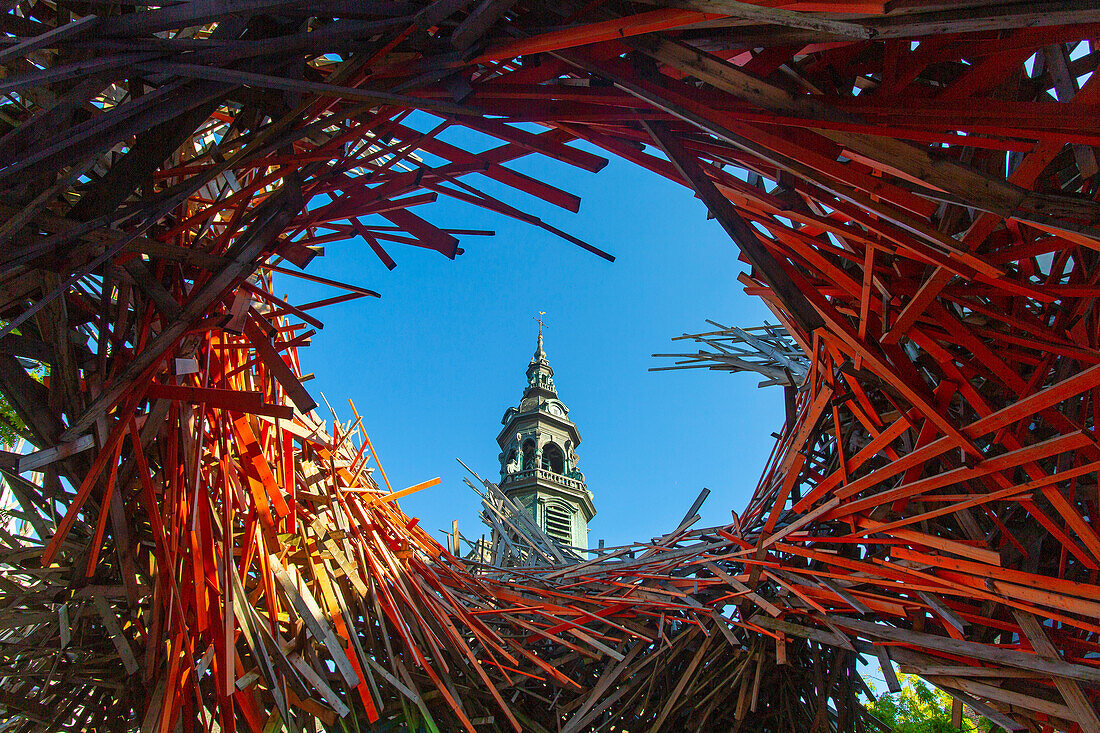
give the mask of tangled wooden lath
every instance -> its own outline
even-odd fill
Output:
[[[162,4],[12,0],[0,16],[0,319],[0,386],[35,451],[2,459],[16,521],[3,530],[0,701],[15,730],[291,729],[336,720],[455,729],[623,729],[862,730],[876,725],[856,702],[858,653],[917,672],[1007,729],[1100,731],[1100,516],[1095,412],[1100,408],[1100,277],[1096,162],[1100,11],[1085,2],[626,2],[205,0]],[[692,513],[668,535],[575,564],[484,576],[430,539],[397,505],[362,428],[320,418],[296,362],[320,307],[374,292],[325,279],[335,295],[309,305],[286,303],[272,291],[271,273],[300,277],[325,241],[361,240],[392,268],[391,245],[412,244],[455,257],[467,232],[428,221],[440,194],[543,228],[605,257],[603,251],[478,188],[474,174],[571,211],[578,198],[508,165],[534,153],[595,173],[607,163],[600,149],[689,187],[730,235],[748,265],[744,290],[763,299],[809,360],[809,368],[753,499],[730,526],[693,530]],[[458,126],[501,141],[489,150],[463,150],[443,138]]]

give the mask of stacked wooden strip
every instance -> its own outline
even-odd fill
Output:
[[[673,366],[655,367],[649,371],[702,368],[720,371],[739,372],[755,372],[766,378],[758,386],[781,385],[790,388],[797,387],[804,382],[809,368],[809,361],[805,354],[782,326],[767,324],[747,328],[729,327],[707,320],[717,330],[696,334],[684,334],[673,340],[692,339],[706,348],[694,353],[670,354],[654,354],[654,356],[680,359]]]

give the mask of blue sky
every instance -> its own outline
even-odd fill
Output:
[[[389,273],[361,239],[330,243],[307,271],[381,291],[382,300],[363,299],[314,311],[326,326],[301,353],[303,371],[317,375],[306,385],[319,401],[322,391],[342,418],[351,417],[346,398],[354,400],[395,490],[440,475],[442,483],[403,500],[402,507],[436,537],[456,518],[465,537],[476,538],[485,530],[477,518],[479,499],[464,484],[459,458],[491,481],[498,478],[496,437],[504,410],[520,399],[538,328],[531,316],[546,310],[546,348],[559,391],[582,435],[578,455],[599,512],[590,525],[590,546],[602,538],[610,545],[647,539],[671,530],[704,486],[712,490],[702,514],[706,525],[730,522],[730,508],[742,510],[755,485],[782,420],[782,389],[757,389],[757,376],[706,371],[649,372],[648,368],[672,362],[649,355],[692,347],[670,337],[709,329],[704,318],[741,326],[775,320],[761,303],[741,291],[736,247],[688,190],[615,158],[596,175],[533,155],[509,165],[582,197],[581,212],[576,215],[474,175],[463,180],[617,256],[613,264],[537,228],[447,198],[414,211],[439,227],[494,229],[495,237],[460,236],[465,253],[452,262],[437,253],[405,245],[383,243],[399,265]],[[275,289],[296,304],[338,294],[330,289],[278,274]],[[442,136],[471,150],[484,150],[500,142],[458,129]]]

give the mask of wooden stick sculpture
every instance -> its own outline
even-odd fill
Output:
[[[858,657],[916,672],[1007,730],[1100,730],[1100,519],[1096,415],[1100,401],[1100,276],[1096,160],[1100,13],[1088,2],[627,2],[193,0],[155,5],[77,0],[11,0],[0,15],[0,381],[13,429],[33,449],[2,454],[9,520],[0,532],[0,705],[10,730],[261,730],[401,725],[439,730],[875,730],[859,701]],[[602,256],[611,256],[479,187],[479,180],[574,211],[577,197],[517,170],[514,161],[539,154],[591,173],[607,164],[599,149],[689,187],[730,235],[748,266],[741,285],[766,303],[803,353],[788,419],[753,498],[730,526],[696,529],[689,516],[665,536],[579,561],[486,573],[435,543],[393,501],[409,491],[388,485],[360,422],[320,418],[297,363],[325,306],[375,293],[303,272],[327,241],[361,242],[392,268],[394,244],[421,246],[454,258],[471,232],[431,222],[431,202],[444,195],[547,230]],[[329,285],[332,297],[292,305],[272,290],[272,272]],[[470,150],[451,142],[450,128],[473,130],[497,142]]]

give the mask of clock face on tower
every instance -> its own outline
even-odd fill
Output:
[[[548,408],[550,414],[560,417],[564,416],[564,412],[561,407],[561,406],[555,403],[551,403]]]

